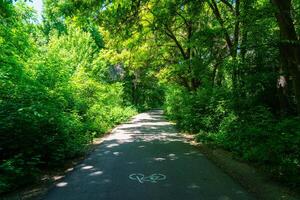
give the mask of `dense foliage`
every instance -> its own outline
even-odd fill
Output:
[[[68,12],[64,12],[64,16],[89,16],[91,20],[101,25],[106,32],[104,39],[109,42],[108,52],[116,59],[110,62],[122,63],[133,76],[136,84],[132,94],[150,82],[153,87],[142,90],[144,94],[165,94],[162,99],[152,98],[152,101],[164,101],[164,106],[166,113],[170,119],[176,121],[178,126],[182,131],[196,133],[199,141],[215,144],[234,152],[240,158],[262,165],[270,171],[272,176],[295,186],[300,184],[300,148],[300,129],[299,125],[300,101],[300,75],[299,10],[300,2],[296,0],[281,1],[277,0],[234,0],[198,0],[194,1],[176,0],[139,0],[135,1],[123,0],[117,0],[110,2],[85,1],[74,3],[68,0]],[[89,15],[83,11],[89,7]],[[144,103],[136,101],[138,105]],[[100,5],[101,11],[97,10]]]
[[[34,24],[31,15],[32,11],[23,3],[14,4],[1,2],[0,41],[0,95],[0,161],[0,191],[5,191],[33,181],[39,177],[40,170],[61,165],[65,160],[82,154],[94,136],[105,133],[118,123],[125,120],[136,112],[133,109],[125,106],[123,98],[123,84],[118,80],[112,80],[113,75],[104,61],[98,58],[101,52],[90,32],[85,31],[70,22],[65,24],[67,34],[59,34],[55,29],[45,36],[38,25]]]
[[[140,110],[163,107],[169,119],[176,121],[179,128],[183,131],[197,134],[197,140],[227,149],[235,153],[238,158],[253,162],[266,168],[272,176],[292,186],[300,186],[300,40],[300,0],[197,0],[193,1],[181,0],[120,0],[108,1],[88,0],[76,1],[72,0],[58,1],[44,0],[45,8],[43,23],[34,24],[32,12],[23,3],[15,4],[4,1],[0,1],[0,61],[1,65],[0,74],[1,93],[0,106],[0,141],[1,163],[0,170],[5,174],[0,181],[0,188],[10,188],[16,182],[24,177],[35,177],[39,169],[56,164],[80,153],[95,134],[106,132],[115,124],[125,119],[134,113],[131,105]]]

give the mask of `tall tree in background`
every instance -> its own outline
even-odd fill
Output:
[[[292,5],[291,0],[271,0],[275,8],[275,14],[280,31],[280,42],[279,46],[281,59],[282,63],[281,64],[284,69],[288,72],[292,80],[294,93],[295,93],[298,115],[300,115],[300,46],[299,35],[297,35],[296,30],[293,19],[291,13],[292,9]]]

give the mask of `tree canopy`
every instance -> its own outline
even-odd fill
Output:
[[[34,23],[35,12],[22,1],[1,0],[0,5],[0,117],[0,170],[4,175],[0,180],[0,189],[7,191],[24,184],[23,177],[31,177],[25,181],[31,181],[38,177],[39,171],[81,154],[93,137],[104,133],[118,123],[127,119],[138,111],[156,108],[162,108],[169,119],[175,121],[181,131],[197,134],[197,140],[204,143],[213,144],[231,151],[241,158],[263,166],[271,172],[272,177],[296,188],[300,184],[300,118],[300,0],[294,0],[157,0],[84,0],[44,1],[43,22]]]

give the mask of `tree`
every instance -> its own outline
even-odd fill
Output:
[[[282,1],[278,0],[272,0],[272,2],[275,7],[275,14],[280,31],[280,42],[279,47],[281,56],[282,66],[289,74],[292,80],[293,84],[293,88],[296,100],[296,103],[298,114],[300,114],[300,44],[299,37],[296,32],[295,26],[291,15],[292,5],[291,0]]]

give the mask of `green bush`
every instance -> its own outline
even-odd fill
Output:
[[[264,166],[270,172],[273,177],[297,187],[300,183],[300,125],[298,117],[293,117],[277,118],[265,105],[253,105],[248,107],[244,103],[244,108],[234,112],[234,106],[236,102],[230,101],[232,94],[220,89],[209,89],[202,88],[195,92],[189,92],[179,87],[171,86],[167,91],[165,107],[165,111],[169,118],[177,122],[178,127],[183,131],[197,133],[196,139],[201,142],[213,144],[233,152],[242,159],[251,162]],[[239,101],[247,101],[242,99]]]
[[[59,35],[54,32],[49,36],[49,42],[44,44],[40,41],[34,41],[26,21],[22,20],[12,4],[7,4],[10,9],[11,21],[7,20],[6,25],[0,17],[0,59],[1,64],[0,73],[0,178],[0,193],[8,191],[33,182],[39,178],[41,170],[60,166],[67,159],[73,158],[85,152],[87,146],[91,141],[93,136],[105,133],[114,126],[135,114],[135,109],[123,105],[123,85],[119,83],[108,83],[95,77],[91,69],[100,68],[94,60],[99,56],[99,50],[90,34],[68,24],[68,34]],[[38,46],[38,42],[44,45]]]

